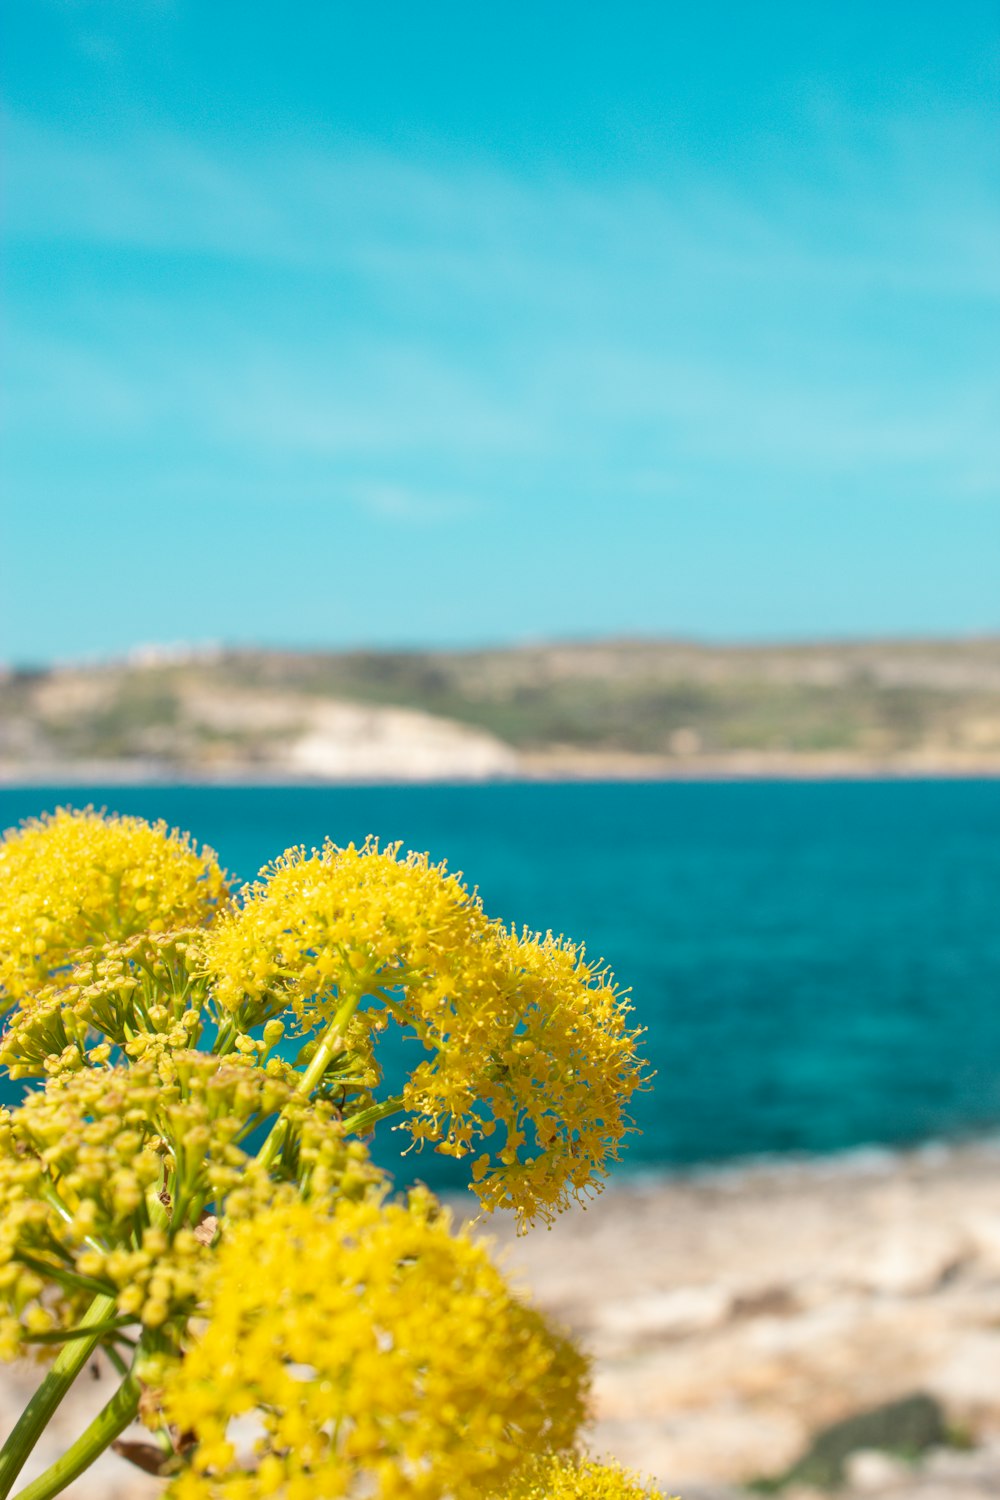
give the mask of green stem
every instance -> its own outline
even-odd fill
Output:
[[[128,1365],[116,1349],[113,1343],[104,1344],[104,1352],[109,1361],[120,1376],[124,1378],[128,1372]]]
[[[404,1110],[405,1106],[402,1096],[394,1096],[380,1103],[375,1104],[343,1120],[344,1132],[363,1134],[380,1121]]]
[[[60,1404],[103,1336],[100,1331],[93,1331],[106,1322],[116,1309],[116,1297],[102,1294],[96,1297],[81,1320],[81,1326],[91,1327],[92,1333],[87,1337],[80,1337],[65,1345],[58,1355],[22,1414],[0,1451],[0,1500],[5,1500],[24,1464]]]
[[[358,1006],[363,994],[359,992],[345,1000],[322,1036],[314,1056],[300,1079],[293,1096],[297,1098],[310,1093],[321,1081],[342,1039],[342,1031]],[[283,1112],[276,1121],[257,1156],[257,1161],[267,1169],[271,1166],[283,1147],[289,1122]]]
[[[234,1020],[228,1020],[219,1027],[212,1049],[213,1054],[221,1057],[226,1055],[233,1050],[238,1033]]]
[[[126,1316],[109,1320],[99,1324],[80,1326],[66,1330],[61,1330],[25,1336],[25,1343],[52,1344],[68,1342],[84,1337],[106,1334],[135,1324],[136,1320],[134,1316]]]
[[[134,1372],[130,1371],[120,1387],[86,1429],[58,1460],[16,1495],[13,1500],[48,1500],[59,1493],[90,1466],[133,1421],[138,1410],[141,1386]]]

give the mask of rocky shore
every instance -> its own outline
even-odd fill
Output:
[[[674,1179],[622,1179],[591,1205],[519,1240],[508,1223],[485,1224],[514,1279],[574,1332],[595,1358],[597,1410],[592,1446],[656,1477],[665,1492],[693,1500],[744,1500],[748,1481],[788,1471],[827,1424],[921,1392],[939,1404],[948,1437],[914,1463],[865,1447],[847,1457],[841,1500],[983,1500],[1000,1495],[1000,1143],[895,1154],[874,1151],[796,1165],[765,1165]],[[115,1457],[66,1492],[80,1500],[145,1500],[162,1488]],[[52,1459],[88,1409],[106,1400],[108,1381],[85,1378],[42,1457]],[[0,1380],[0,1429],[6,1429],[30,1388],[31,1372],[6,1370]],[[794,1483],[782,1492],[792,1500],[813,1500],[828,1490]]]
[[[507,1229],[499,1242],[512,1270],[541,1303],[572,1329],[596,1360],[597,1417],[592,1445],[656,1477],[665,1491],[692,1500],[733,1500],[751,1479],[783,1473],[806,1451],[815,1432],[842,1418],[921,1391],[938,1401],[952,1438],[966,1447],[938,1447],[914,1467],[884,1454],[861,1451],[847,1461],[845,1495],[937,1500],[1000,1495],[1000,1147],[994,1143],[897,1155],[873,1152],[800,1165],[764,1166],[673,1180],[631,1180],[612,1187],[585,1212],[564,1215],[550,1231],[538,1230],[518,1241]],[[795,1485],[783,1492],[800,1500],[818,1492]]]

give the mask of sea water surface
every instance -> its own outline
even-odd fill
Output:
[[[581,939],[628,985],[656,1079],[633,1109],[642,1134],[632,1137],[621,1168],[671,1168],[774,1153],[823,1153],[853,1147],[958,1137],[1000,1128],[1000,782],[935,780],[814,783],[509,784],[453,787],[149,787],[0,790],[1,826],[65,802],[163,818],[215,846],[225,866],[244,879],[289,844],[360,841],[370,832],[445,859],[478,887],[489,914]],[[426,1152],[398,1169],[442,1186],[461,1180],[462,1171]],[[379,1154],[394,1158],[393,1143],[382,1138]]]

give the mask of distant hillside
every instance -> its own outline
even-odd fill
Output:
[[[966,641],[884,642],[736,648],[665,642],[612,641],[478,651],[307,653],[247,650],[181,655],[151,653],[130,662],[7,673],[0,681],[0,776],[8,780],[174,778],[460,779],[518,775],[847,774],[868,770],[1000,772],[1000,637]]]

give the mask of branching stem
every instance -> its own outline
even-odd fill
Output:
[[[404,1110],[405,1106],[402,1096],[396,1095],[343,1119],[343,1125],[345,1132],[364,1135],[378,1122]]]
[[[353,1015],[362,997],[363,991],[359,989],[344,1000],[322,1036],[314,1055],[295,1089],[295,1098],[309,1095],[321,1082],[330,1062],[335,1055],[341,1043],[344,1029]],[[288,1127],[288,1117],[282,1112],[257,1155],[258,1164],[266,1168],[272,1167],[284,1144]]]
[[[0,1451],[0,1500],[6,1500],[20,1471],[58,1407],[104,1335],[100,1329],[116,1311],[116,1297],[102,1294],[95,1298],[81,1320],[81,1327],[90,1327],[90,1335],[76,1338],[63,1347],[28,1404]]]
[[[15,1500],[48,1500],[59,1493],[90,1466],[131,1423],[137,1414],[142,1386],[133,1371],[129,1371],[121,1385],[98,1415],[59,1459],[16,1495]]]

